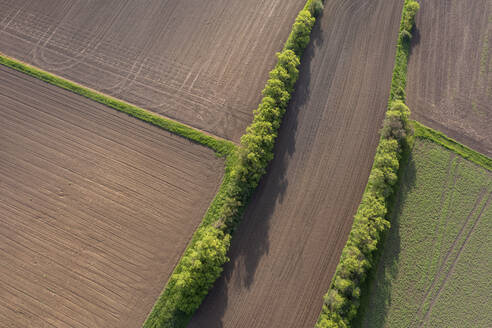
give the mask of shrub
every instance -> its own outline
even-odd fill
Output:
[[[384,120],[383,127],[381,131],[381,135],[383,139],[393,138],[399,141],[406,138],[406,136],[413,131],[408,119],[410,111],[406,105],[401,101],[396,101],[391,103],[390,107],[387,112]]]
[[[171,293],[171,298],[179,310],[187,314],[192,314],[199,305],[222,271],[222,265],[228,261],[226,255],[230,242],[230,235],[224,233],[220,230],[211,226],[204,228],[200,239],[190,248],[185,252],[174,273],[171,277],[168,283],[169,288],[173,289],[177,292]]]
[[[400,27],[400,31],[406,31],[410,33],[413,28],[415,20],[415,17],[417,13],[420,8],[420,6],[418,2],[413,0],[409,0],[405,2],[403,11],[404,11],[401,22]]]
[[[322,12],[324,8],[322,0],[314,0],[309,3],[309,10],[314,17],[315,17],[319,16]]]
[[[315,21],[315,18],[312,16],[310,11],[306,9],[302,9],[296,19],[291,33],[285,45],[284,50],[292,50],[299,57],[301,57],[305,48],[310,40],[310,34]]]

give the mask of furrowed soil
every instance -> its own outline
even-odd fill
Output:
[[[409,161],[404,168],[400,190],[397,195],[390,228],[375,273],[363,298],[360,315],[354,327],[369,328],[447,327],[480,328],[490,327],[492,320],[492,304],[490,300],[492,241],[492,173],[474,164],[433,142],[417,139]]]
[[[218,188],[224,164],[212,151],[91,101],[0,65],[0,198],[0,327],[140,327],[151,309]]]
[[[234,235],[230,252],[231,262],[225,266],[225,271],[191,321],[189,327],[225,328],[292,327],[313,327],[320,312],[324,294],[328,288],[351,227],[352,221],[366,184],[378,141],[378,133],[387,105],[399,25],[403,1],[380,0],[370,1],[328,1],[323,15],[315,26],[311,43],[304,55],[295,94],[290,104],[280,132],[273,161],[246,211],[242,222]]]
[[[407,101],[414,119],[442,132],[468,146],[487,155],[492,156],[492,19],[492,0],[487,0],[419,0],[421,8],[416,17],[416,29],[413,33],[411,54],[409,59],[408,72]]]
[[[252,119],[252,111],[259,103],[262,89],[276,61],[275,52],[281,50],[297,14],[305,2],[297,0],[216,0],[212,1],[192,0],[114,0],[92,1],[54,0],[37,1],[27,0],[0,0],[0,51],[53,73],[200,129],[237,142]]]

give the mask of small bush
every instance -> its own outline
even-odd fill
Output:
[[[309,10],[314,17],[318,17],[322,12],[324,8],[322,0],[314,0],[309,3]]]
[[[226,253],[230,244],[230,235],[224,233],[220,230],[211,226],[204,228],[200,239],[191,247],[186,251],[170,279],[168,283],[169,288],[175,290],[175,293],[170,293],[172,302],[174,302],[179,310],[187,314],[192,314],[199,305],[222,271],[222,267],[228,260]]]
[[[299,57],[301,57],[305,48],[310,41],[310,37],[311,31],[315,21],[315,19],[309,10],[303,9],[305,10],[301,10],[294,23],[292,31],[285,45],[284,50],[292,50]]]

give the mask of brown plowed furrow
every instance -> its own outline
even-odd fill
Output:
[[[305,53],[296,90],[281,128],[273,161],[246,211],[238,230],[234,234],[230,254],[231,262],[226,265],[224,274],[217,282],[188,327],[260,328],[313,327],[322,305],[322,297],[329,285],[352,223],[352,218],[360,201],[372,163],[378,139],[378,133],[387,104],[402,2],[385,0],[367,1],[346,0],[342,1],[327,1],[324,14],[315,26],[311,43]]]
[[[408,67],[407,101],[412,113],[413,118],[440,131],[457,140],[489,156],[492,155],[492,77],[492,0],[421,0],[414,33]]]
[[[210,150],[89,100],[4,67],[0,68],[0,327],[15,327],[138,327],[143,323],[217,190],[223,168],[222,162]]]

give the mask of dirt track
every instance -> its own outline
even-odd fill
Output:
[[[414,119],[443,132],[449,136],[491,157],[492,154],[492,0],[420,0],[421,7],[416,20],[417,29],[414,33],[412,51],[409,61],[407,99]]]
[[[153,305],[217,189],[224,164],[209,150],[93,102],[4,67],[0,66],[0,196],[0,327],[139,327]]]
[[[343,1],[328,1],[321,23],[316,25],[313,40],[304,57],[297,90],[282,126],[274,160],[252,201],[238,230],[233,237],[231,261],[188,327],[192,328],[239,327],[243,328],[313,327],[321,308],[322,298],[329,285],[367,180],[378,139],[377,133],[386,108],[394,59],[399,22],[403,1],[380,0],[370,1],[347,0]]]
[[[252,118],[252,111],[257,105],[269,71],[276,62],[275,53],[282,48],[297,13],[305,1],[293,0],[216,0],[212,1],[194,0],[146,0],[144,5],[141,0],[106,0],[90,1],[58,0],[0,0],[0,51],[62,76],[169,117],[237,142]]]

